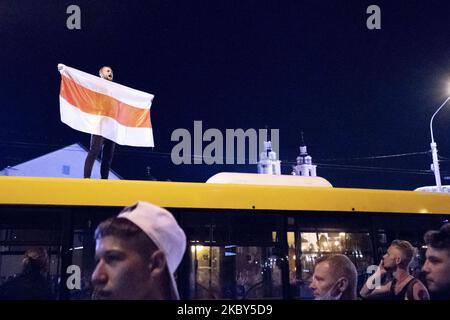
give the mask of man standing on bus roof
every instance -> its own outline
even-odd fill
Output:
[[[115,142],[112,141],[102,136],[93,134],[92,133],[90,143],[90,147],[89,151],[85,160],[84,169],[84,178],[90,178],[91,176],[93,166],[95,161],[102,152],[101,161],[101,166],[100,173],[102,179],[108,179],[110,167],[111,165],[115,147]],[[113,82],[113,69],[109,66],[104,66],[100,68],[99,73],[100,78]],[[58,70],[62,70],[64,68],[64,64],[58,64]]]
[[[101,160],[101,164],[100,173],[102,179],[108,179],[110,167],[111,165],[115,147],[115,142],[112,141],[102,136],[93,134],[91,134],[90,149],[85,160],[84,171],[84,178],[90,178],[94,162],[102,152]],[[99,76],[104,79],[113,82],[113,71],[111,67],[107,66],[103,66],[99,71]]]
[[[360,292],[361,297],[371,299],[394,300],[429,300],[429,294],[423,283],[409,274],[408,268],[414,255],[414,247],[408,241],[402,240],[394,240],[391,244],[380,263],[378,268],[374,274],[370,276],[362,288]],[[381,279],[385,278],[386,274],[391,274],[393,279],[381,285]],[[378,277],[380,284],[378,287],[375,283]]]
[[[354,265],[347,256],[340,254],[334,254],[332,255],[323,256],[317,259],[314,268],[313,279],[310,285],[316,300],[357,300],[357,295],[356,291],[357,283],[357,271]]]
[[[426,256],[426,260],[423,266],[422,271],[424,272],[427,286],[430,292],[432,299],[441,300],[450,300],[450,222],[441,227],[439,231],[429,231],[425,234],[424,239],[427,246]]]
[[[124,300],[178,300],[179,296],[176,283],[173,275],[182,259],[186,248],[186,236],[170,212],[164,209],[145,202],[139,202],[133,206],[125,208],[118,216],[106,220],[99,224],[95,232],[96,246],[96,266],[92,275],[93,293],[93,299]]]

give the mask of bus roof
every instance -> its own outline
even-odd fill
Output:
[[[200,208],[311,211],[376,212],[420,213],[429,213],[450,214],[450,194],[406,191],[310,187],[254,185],[220,184],[146,181],[78,179],[22,177],[0,177],[0,204],[5,205],[109,206],[127,206],[139,200],[148,201],[160,206],[171,208]]]

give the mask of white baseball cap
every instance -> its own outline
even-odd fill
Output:
[[[171,213],[165,209],[143,201],[139,201],[132,210],[120,213],[117,218],[125,218],[132,222],[145,232],[154,243],[164,254],[166,259],[172,285],[172,291],[174,299],[179,299],[179,295],[176,282],[173,274],[174,274],[182,259],[186,248],[186,237],[184,232],[180,227]]]

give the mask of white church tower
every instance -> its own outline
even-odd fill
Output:
[[[264,151],[260,153],[260,159],[258,163],[258,173],[260,174],[281,175],[281,164],[280,166],[281,161],[277,159],[277,154],[272,149],[271,141],[264,141]]]
[[[302,134],[302,140],[300,148],[300,154],[297,158],[297,165],[293,167],[292,175],[305,176],[313,176],[313,177],[317,176],[316,169],[317,166],[312,164],[312,158],[307,152],[307,148],[304,142],[303,135],[303,131]]]

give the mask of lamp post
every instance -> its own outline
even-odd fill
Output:
[[[432,123],[434,118],[436,115],[444,106],[450,99],[450,95],[444,102],[436,111],[431,118],[430,122],[431,142],[430,146],[431,146],[433,164],[432,165],[432,169],[434,173],[438,192],[442,192],[441,180],[439,166],[437,150],[437,145],[435,141],[434,140]]]

